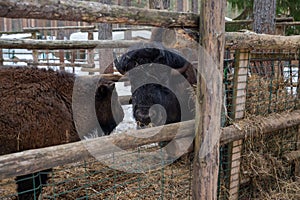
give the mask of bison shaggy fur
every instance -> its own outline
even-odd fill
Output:
[[[80,87],[76,88],[80,95],[85,96],[87,95],[86,91],[91,90],[92,86],[93,95],[90,97],[95,99],[93,107],[96,113],[98,123],[99,123],[105,135],[109,134],[123,118],[124,114],[114,89],[114,83],[99,77],[94,76],[82,78],[77,77],[73,74],[65,72],[33,68],[1,68],[0,74],[0,155],[12,153],[30,149],[39,148],[79,141],[83,134],[88,134],[95,129],[89,119],[89,112],[83,112],[81,124],[87,124],[85,128],[81,128],[81,136],[77,131],[73,117],[72,96],[76,77],[80,80]],[[32,178],[21,181],[20,180],[28,177],[32,177],[32,174],[21,176],[16,178],[18,186],[18,192],[23,192],[30,189],[29,193],[19,194],[19,199],[33,199],[34,192],[38,197],[39,191],[33,191],[33,185],[37,186],[45,183],[47,179],[47,175],[42,175],[33,181]],[[48,172],[52,170],[44,170]]]
[[[152,123],[152,125],[161,125],[192,119],[194,116],[194,103],[192,100],[192,92],[187,88],[192,88],[192,85],[196,83],[196,74],[197,72],[189,61],[184,58],[180,53],[172,49],[165,48],[160,43],[154,43],[152,44],[140,44],[129,49],[127,53],[123,54],[119,59],[115,59],[115,65],[119,72],[123,74],[128,73],[129,79],[131,83],[132,97],[133,115],[140,126],[144,127]],[[158,67],[160,66],[167,66],[164,68]],[[163,106],[164,112],[161,111]],[[154,106],[158,104],[159,106]]]

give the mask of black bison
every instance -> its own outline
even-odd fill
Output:
[[[78,96],[85,96],[89,93],[85,91],[93,90],[93,94],[90,98],[94,98],[94,105],[89,106],[94,108],[97,117],[96,121],[100,124],[102,130],[96,131],[100,134],[107,135],[122,121],[124,114],[120,104],[119,104],[113,82],[97,77],[93,77],[79,78],[72,74],[64,72],[58,72],[51,70],[45,70],[34,68],[1,68],[0,74],[0,155],[12,153],[30,149],[39,148],[78,141],[86,134],[96,130],[90,119],[89,112],[83,113],[81,119],[84,121],[77,123],[88,124],[85,126],[81,126],[81,132],[79,135],[74,115],[72,102],[73,88],[76,80],[80,80],[77,88],[75,88]],[[37,173],[20,176],[16,178],[18,195],[18,199],[33,199],[38,197],[41,191],[41,184],[45,184],[47,180],[47,173],[52,170],[50,169]],[[90,109],[84,105],[80,105],[84,108]]]
[[[133,91],[132,95],[133,115],[138,123],[138,127],[142,128],[150,124],[157,126],[181,121],[181,113],[180,104],[175,94],[171,90],[166,87],[159,84],[146,84]]]
[[[194,104],[191,97],[191,85],[196,83],[196,72],[193,66],[182,56],[177,52],[173,50],[165,48],[158,44],[142,44],[134,47],[120,57],[120,59],[115,59],[115,65],[119,72],[123,74],[128,73],[132,89],[132,97],[133,115],[135,119],[140,127],[148,126],[150,123],[156,126],[166,124],[187,120],[193,118]]]

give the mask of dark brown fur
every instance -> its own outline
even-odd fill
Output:
[[[0,155],[36,148],[44,147],[77,141],[79,138],[74,125],[72,113],[72,95],[75,77],[74,75],[69,73],[25,68],[18,68],[16,69],[0,69],[0,144]],[[98,120],[108,124],[114,120],[110,110],[111,106],[111,93],[106,96],[102,96],[101,103],[97,102],[101,108],[101,113],[97,113]],[[123,118],[123,111],[118,109],[121,109],[120,104],[115,100],[118,114]],[[101,79],[99,85],[106,86],[112,83],[108,81]],[[121,122],[119,118],[117,123]]]
[[[76,78],[73,74],[62,72],[56,72],[52,70],[44,70],[33,68],[8,68],[6,69],[0,69],[0,155],[12,153],[30,149],[46,147],[61,144],[78,141],[83,135],[88,133],[93,130],[95,121],[91,120],[92,116],[89,111],[83,111],[82,115],[79,119],[81,125],[80,135],[77,134],[73,117],[72,104],[73,88]],[[89,98],[95,99],[94,104],[88,105],[83,105],[79,108],[96,109],[96,121],[98,121],[105,134],[109,134],[123,118],[124,114],[114,89],[114,83],[97,77],[80,78],[76,93],[80,96],[85,96],[87,91],[94,91],[93,95]],[[32,189],[32,180],[27,180],[27,182],[19,183],[18,192],[22,192],[23,188]],[[26,199],[25,195],[19,195],[19,199]],[[41,182],[45,183],[46,179],[44,175]],[[114,120],[113,113],[117,116]],[[26,175],[22,177],[31,177]],[[17,180],[22,179],[19,176]],[[39,185],[39,182],[34,183]]]
[[[0,69],[0,131],[1,129],[0,137],[1,149],[0,154],[7,154],[29,149],[45,147],[65,143],[68,141],[76,141],[79,139],[72,121],[71,107],[72,89],[74,80],[74,76],[70,74],[65,74],[43,70],[19,68],[17,69]]]

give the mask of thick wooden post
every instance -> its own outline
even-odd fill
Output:
[[[196,110],[196,119],[195,126],[196,130],[195,143],[195,156],[193,170],[193,186],[192,191],[193,199],[209,200],[213,200],[217,199],[218,176],[219,162],[219,143],[221,123],[222,89],[222,78],[225,37],[225,10],[226,0],[201,0],[200,23],[200,42],[199,55],[197,93]]]
[[[75,65],[76,55],[76,50],[71,50],[71,63],[73,68],[72,72],[73,71],[74,74],[75,72],[75,67],[74,63]]]

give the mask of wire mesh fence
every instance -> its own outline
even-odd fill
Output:
[[[247,114],[264,115],[274,112],[279,112],[294,109],[299,106],[297,91],[299,79],[299,58],[298,51],[294,51],[270,52],[262,51],[260,52],[254,52],[251,54],[250,67],[249,67],[251,75],[248,80],[247,103]]]
[[[297,136],[299,133],[298,127],[293,127],[288,129],[282,130],[267,136],[262,135],[258,137],[245,140],[243,148],[240,177],[241,177],[241,182],[239,194],[239,199],[256,199],[254,198],[263,199],[299,199],[299,181],[297,181],[295,171],[295,163],[290,163],[285,161],[284,156],[288,153],[297,149]]]
[[[37,173],[31,176],[18,180],[22,181],[26,180],[31,181],[35,181],[42,178],[42,174],[47,174],[49,178],[48,182],[43,185],[39,185],[34,189],[36,194],[35,199],[37,199],[40,191],[42,199],[191,199],[191,180],[192,176],[191,171],[192,165],[192,160],[189,155],[184,156],[170,165],[164,166],[169,158],[163,157],[159,158],[161,162],[154,164],[150,158],[143,158],[143,153],[151,151],[159,151],[158,146],[147,148],[140,147],[129,153],[123,153],[117,156],[112,155],[104,158],[106,160],[96,159],[91,159],[84,161],[56,167],[52,170]],[[1,199],[16,199],[16,187],[14,179],[5,179],[0,182],[0,195]],[[148,162],[150,170],[138,173],[126,172],[126,170],[131,169],[139,170],[141,165],[145,166]],[[114,160],[109,167],[106,164],[108,159]],[[137,157],[131,154],[141,155]],[[30,191],[23,191],[25,193]]]
[[[243,118],[251,118],[253,123],[261,124],[261,121],[255,120],[255,116],[267,116],[273,113],[279,114],[284,112],[288,112],[299,108],[299,50],[259,50],[246,51],[245,56],[241,56],[240,50],[226,50],[225,57],[229,62],[225,62],[224,69],[224,81],[226,98],[227,118],[225,126],[237,123],[239,119],[235,119],[236,112],[243,112]],[[285,129],[266,135],[262,134],[258,137],[249,136],[241,143],[240,147],[234,145],[234,143],[221,146],[220,151],[219,190],[218,195],[219,199],[227,199],[231,198],[236,194],[239,199],[299,199],[299,175],[296,168],[300,168],[298,162],[286,162],[283,156],[290,152],[299,150],[299,129],[297,125],[296,127]],[[238,103],[244,104],[244,109],[238,109]],[[233,164],[238,160],[239,163],[237,168],[233,168]],[[247,76],[246,82],[242,81],[241,76]],[[244,95],[245,101],[236,101]],[[237,176],[239,184],[234,185],[235,179]],[[245,82],[247,87],[237,87]],[[243,68],[244,73],[238,73]],[[238,91],[245,90],[245,93]]]

